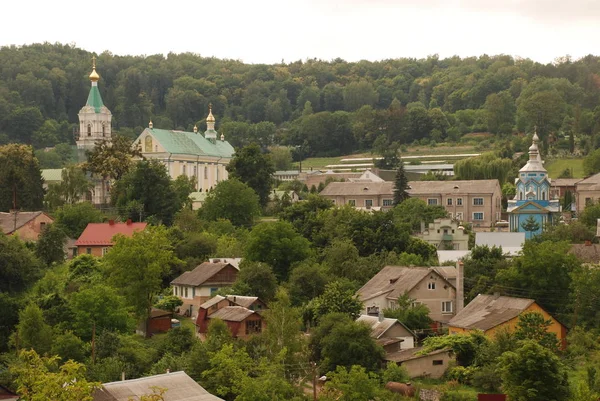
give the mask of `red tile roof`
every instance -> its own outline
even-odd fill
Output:
[[[133,233],[137,231],[143,231],[146,227],[148,223],[128,223],[117,222],[113,223],[89,223],[74,245],[79,246],[84,246],[88,245],[95,246],[109,246],[113,245],[112,239],[115,235],[120,234],[127,236],[132,236]]]

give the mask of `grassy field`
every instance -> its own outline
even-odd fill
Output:
[[[548,176],[552,178],[558,178],[563,171],[568,168],[572,170],[573,178],[584,178],[583,162],[583,158],[578,159],[558,159],[546,162],[545,166],[548,171]]]

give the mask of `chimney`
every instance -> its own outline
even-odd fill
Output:
[[[126,223],[127,225],[131,225],[132,224],[132,220],[131,219],[127,219]]]
[[[585,246],[591,246],[592,244],[593,243],[589,240],[585,240]]]
[[[170,373],[170,369],[167,369],[166,372],[168,375]]]
[[[383,322],[385,318],[383,312],[380,310],[378,314],[378,320],[379,322]]]
[[[109,219],[109,225],[111,226],[115,225],[115,221],[111,219],[110,221]]]
[[[459,313],[464,307],[464,265],[462,261],[458,259],[456,266],[457,271],[456,288],[456,303],[455,314]]]
[[[121,376],[121,381],[125,381],[125,373],[126,372],[122,371]]]

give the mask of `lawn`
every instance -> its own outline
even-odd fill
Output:
[[[548,172],[548,176],[551,178],[558,178],[563,171],[568,168],[572,170],[573,178],[584,178],[583,162],[583,158],[576,159],[574,158],[570,158],[568,159],[557,159],[549,161],[545,164],[545,168],[546,168]]]

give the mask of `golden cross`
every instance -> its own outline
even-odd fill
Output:
[[[92,58],[93,65],[93,69],[95,69],[96,65],[96,58],[94,55]]]

